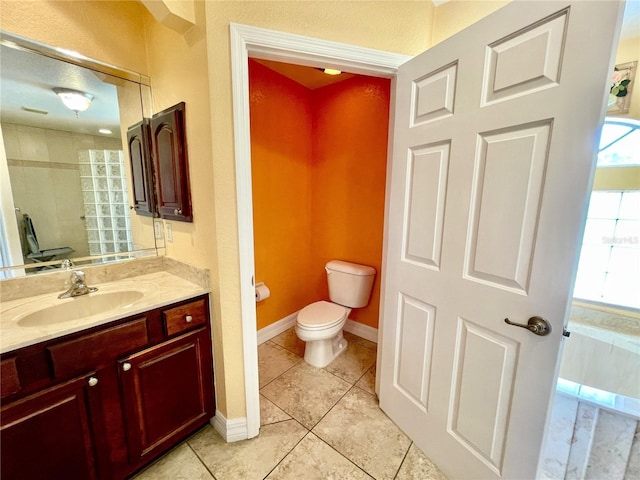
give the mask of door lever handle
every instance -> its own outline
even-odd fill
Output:
[[[517,323],[511,321],[507,318],[504,320],[507,324],[527,329],[533,333],[537,335],[542,336],[548,335],[551,331],[551,326],[547,320],[542,317],[538,316],[534,316],[529,319],[526,325]]]

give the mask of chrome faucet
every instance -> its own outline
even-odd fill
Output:
[[[88,287],[85,281],[85,276],[84,271],[78,270],[73,272],[72,273],[70,279],[71,285],[69,289],[65,292],[59,295],[58,298],[61,299],[84,295],[97,291],[98,289],[94,287]]]

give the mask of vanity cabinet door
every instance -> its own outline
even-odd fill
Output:
[[[128,128],[127,135],[128,147],[131,167],[132,181],[132,191],[134,203],[133,208],[138,215],[149,216],[155,216],[155,203],[153,190],[152,175],[150,136],[150,119],[144,119],[144,120]]]
[[[100,433],[99,388],[96,376],[87,375],[61,384],[2,407],[0,411],[1,419],[0,435],[2,480],[73,479],[97,479],[95,436]]]
[[[211,342],[208,328],[202,328],[147,349],[118,361],[118,366],[125,413],[125,427],[132,466],[140,465],[156,456],[207,422],[214,414]]]
[[[151,121],[151,129],[154,169],[154,175],[157,197],[157,210],[161,218],[172,220],[191,222],[192,218],[187,156],[185,124],[185,102],[176,105],[154,115]]]

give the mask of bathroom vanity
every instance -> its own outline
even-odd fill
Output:
[[[214,415],[214,392],[208,293],[192,295],[182,292],[182,300],[163,300],[161,306],[140,311],[141,302],[134,296],[117,309],[121,318],[114,319],[98,315],[88,315],[90,327],[82,328],[79,323],[67,322],[76,332],[59,335],[47,330],[46,318],[31,314],[26,314],[28,301],[24,301],[14,325],[6,325],[11,319],[11,308],[3,308],[3,353],[0,358],[2,406],[0,411],[2,476],[4,480],[21,479],[122,479],[139,469],[207,422]],[[11,336],[11,331],[31,328],[34,336],[29,340]],[[6,341],[32,344],[7,351]],[[153,274],[179,289],[179,281],[166,278],[167,274]],[[158,285],[153,276],[143,276],[149,285]],[[150,297],[163,294],[160,286]],[[101,294],[108,295],[110,286],[105,286]]]

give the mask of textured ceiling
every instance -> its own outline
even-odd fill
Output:
[[[278,73],[312,90],[342,81],[355,76],[354,74],[344,73],[337,75],[330,75],[326,74],[321,70],[316,68],[260,59],[252,59],[257,62]]]
[[[116,84],[123,81],[116,78],[41,55],[12,48],[2,45],[0,53],[0,114],[2,122],[98,135],[98,128],[110,128],[116,136],[120,136],[119,115]],[[88,110],[77,115],[64,106],[52,89],[56,87],[67,88],[90,93],[94,98]],[[23,107],[48,113],[47,114],[24,111]]]

